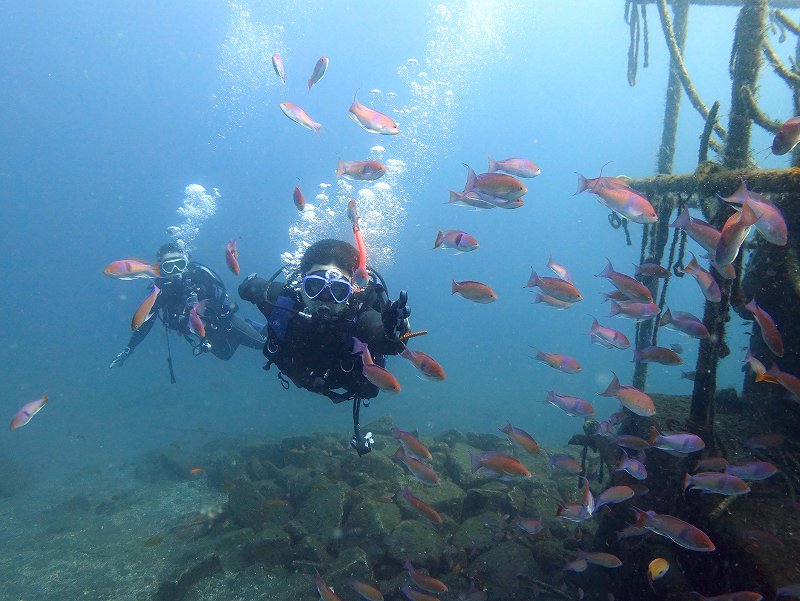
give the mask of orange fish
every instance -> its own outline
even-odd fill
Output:
[[[156,264],[151,264],[139,259],[128,258],[112,262],[104,268],[103,272],[106,276],[122,280],[130,280],[144,278],[154,278],[160,276],[160,265]]]
[[[419,371],[426,380],[435,381],[440,381],[445,379],[446,375],[441,365],[428,355],[420,351],[413,351],[406,347],[400,356],[411,362]]]
[[[226,264],[233,274],[238,276],[240,272],[240,267],[238,261],[238,248],[237,239],[232,239],[227,243],[226,250],[226,254],[225,256]]]
[[[406,454],[422,460],[432,460],[432,456],[427,446],[409,432],[403,431],[393,426],[392,431],[392,436],[399,441],[403,449]]]
[[[354,337],[353,339],[354,343],[353,354],[361,354],[362,360],[362,373],[367,380],[380,389],[388,392],[399,393],[401,389],[399,381],[386,369],[374,363],[367,344]]]
[[[315,571],[314,581],[321,599],[323,601],[341,601],[339,597],[335,593],[332,587],[330,587],[316,569]]]
[[[509,422],[500,430],[505,433],[517,444],[530,454],[538,454],[540,451],[538,443],[524,430],[513,427]]]
[[[134,314],[131,323],[131,329],[136,330],[146,321],[152,316],[151,311],[155,303],[160,290],[157,285],[153,284],[151,292],[144,300]]]
[[[495,476],[504,481],[521,478],[532,478],[531,472],[516,458],[502,453],[491,451],[485,451],[487,452],[471,453],[471,471],[474,473],[480,470],[488,475]]]
[[[439,513],[429,504],[414,495],[406,488],[399,494],[398,498],[408,509],[436,525],[442,524],[442,519]]]
[[[404,567],[407,570],[409,578],[414,585],[427,592],[436,593],[446,592],[450,589],[441,581],[416,570],[410,560],[406,560]]]
[[[299,211],[303,211],[305,207],[306,203],[304,196],[299,185],[295,187],[293,193],[293,201],[296,207]]]
[[[451,287],[451,294],[459,294],[464,298],[480,304],[487,304],[497,300],[497,296],[493,290],[488,286],[482,283],[475,281],[465,281],[457,282],[453,280]]]
[[[360,103],[354,95],[354,99],[349,110],[352,119],[364,129],[370,133],[389,135],[395,135],[399,133],[399,128],[396,122],[388,116],[367,107]]]
[[[783,357],[784,353],[784,348],[781,335],[774,321],[770,315],[757,305],[754,298],[744,307],[752,313],[760,329],[762,338],[772,353],[779,357]]]
[[[15,415],[10,425],[10,430],[16,429],[27,424],[37,412],[43,408],[48,402],[48,397],[46,393],[41,398],[23,405]]]
[[[192,468],[190,471],[190,474],[195,475],[200,474],[204,471],[203,468],[197,467],[196,468]]]
[[[195,304],[192,308],[189,315],[190,330],[201,338],[205,338],[206,332],[204,324],[201,318],[204,314],[206,301],[202,301]]]
[[[314,122],[304,110],[298,106],[290,102],[284,102],[279,105],[282,111],[288,118],[302,126],[313,131],[318,134],[322,126],[320,123]]]

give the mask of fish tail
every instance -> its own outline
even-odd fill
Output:
[[[688,487],[691,486],[691,477],[689,473],[687,472],[684,477],[683,482],[683,491],[684,497]]]
[[[481,455],[478,453],[471,453],[471,472],[474,473],[481,468]]]
[[[631,362],[638,363],[636,362],[641,362],[642,358],[642,351],[639,349],[635,349],[633,354],[633,358]]]
[[[161,275],[161,269],[160,264],[156,263],[157,264],[152,264],[150,268],[151,273],[156,277],[160,277]]]
[[[49,402],[49,398],[47,393],[44,393],[42,397],[42,402],[43,404],[47,404]]]
[[[336,171],[336,176],[341,178],[345,171],[345,169],[344,164],[340,157],[339,159],[338,157],[338,163]]]
[[[646,439],[648,443],[652,446],[656,443],[657,439],[660,435],[657,429],[653,426],[651,426],[650,429],[650,433],[647,439]]]
[[[535,304],[544,302],[543,301],[543,295],[539,293],[536,293],[533,302]]]
[[[449,199],[447,203],[445,204],[451,204],[459,202],[460,200],[459,194],[457,192],[450,190],[449,193]]]
[[[674,222],[670,224],[669,223],[669,227],[682,229],[685,228],[691,224],[691,219],[687,208],[685,207],[680,211]]]
[[[587,179],[582,174],[575,172],[578,177],[578,186],[576,191],[573,196],[578,194],[588,189],[589,189],[589,184]]]
[[[474,171],[470,166],[465,163],[463,163],[468,170],[468,174],[466,183],[463,192],[466,193],[472,191],[474,188],[476,183],[477,177]]]
[[[606,258],[608,264],[604,268],[596,277],[600,277],[609,278],[615,273],[613,266],[610,259]]]
[[[621,312],[621,308],[620,304],[616,301],[611,300],[610,316],[612,317],[617,315]]]
[[[612,371],[613,378],[603,393],[596,393],[601,396],[614,397],[618,391],[620,386],[619,381],[615,373]]]
[[[433,249],[434,248],[435,249],[440,247],[442,243],[443,238],[443,234],[441,230],[439,230],[438,229],[436,238]]]
[[[488,172],[494,172],[497,170],[496,167],[496,163],[490,155],[488,158]]]
[[[322,127],[321,123],[312,122],[311,125],[312,130],[318,135]]]
[[[539,282],[539,278],[536,271],[532,269],[532,271],[527,283],[525,286],[526,288],[535,287],[537,286]]]
[[[672,322],[672,316],[670,311],[668,307],[667,307],[658,322],[659,327],[663,326]]]

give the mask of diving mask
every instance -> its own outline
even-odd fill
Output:
[[[178,275],[184,273],[188,267],[188,260],[184,257],[177,257],[162,261],[160,265],[160,270],[161,274],[172,275]]]
[[[316,272],[307,274],[302,281],[303,293],[311,300],[317,300],[327,288],[333,301],[339,304],[345,303],[350,297],[353,291],[352,283],[339,271],[334,269],[330,269],[323,272]]]

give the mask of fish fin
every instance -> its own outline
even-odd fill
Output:
[[[588,180],[581,173],[575,172],[579,179],[578,182],[578,186],[577,190],[573,195],[573,196],[578,194],[590,188],[589,187]]]
[[[491,156],[488,156],[488,167],[487,171],[491,173],[496,171],[496,163],[492,158]]]

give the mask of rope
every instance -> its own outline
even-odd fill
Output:
[[[673,68],[675,68],[683,85],[685,91],[695,109],[701,114],[704,119],[708,119],[709,110],[700,98],[690,79],[686,68],[676,42],[671,21],[668,14],[666,4],[666,0],[657,0],[662,27],[670,54]],[[723,140],[727,135],[726,131],[720,124],[714,123],[714,130]]]
[[[765,56],[770,63],[777,74],[793,89],[800,86],[800,75],[793,72],[785,65],[777,55],[767,39],[764,39],[763,50]]]
[[[797,35],[800,35],[800,26],[790,19],[784,12],[779,9],[777,9],[772,12],[772,16],[784,27],[792,32]]]
[[[776,134],[781,125],[781,122],[773,120],[763,113],[758,107],[752,91],[748,86],[743,86],[741,92],[743,98],[747,104],[750,118],[758,125],[771,133]]]
[[[629,12],[629,20],[628,20],[630,35],[630,42],[628,52],[628,59],[627,78],[630,86],[635,86],[638,67],[638,57],[640,38],[640,19],[639,15],[638,4],[632,2]]]
[[[708,159],[708,149],[711,145],[718,154],[721,151],[718,145],[714,146],[711,137],[713,126],[716,120],[720,105],[720,101],[715,101],[706,120],[704,128],[700,138],[700,146],[698,160],[698,164],[705,163]]]

